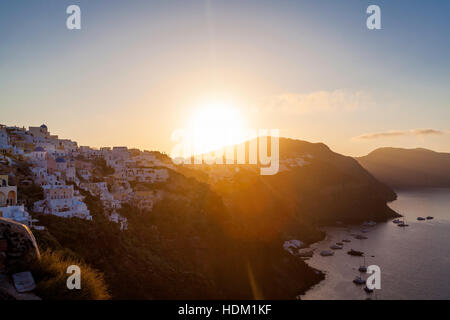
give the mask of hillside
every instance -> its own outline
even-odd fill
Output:
[[[222,197],[230,212],[235,226],[234,230],[240,237],[265,239],[297,237],[306,242],[316,241],[320,236],[314,226],[333,223],[339,220],[347,222],[361,222],[365,220],[381,221],[396,215],[385,203],[396,199],[396,194],[388,187],[377,180],[353,159],[333,152],[324,144],[316,144],[303,141],[281,138],[280,143],[280,171],[274,176],[261,176],[254,167],[242,165],[215,166],[203,165],[182,166],[180,170],[185,174],[194,176],[198,179],[207,183]]]
[[[41,248],[65,253],[74,258],[78,258],[104,273],[104,277],[113,299],[250,299],[255,297],[249,276],[250,269],[259,293],[259,297],[278,299],[291,299],[324,277],[310,268],[302,261],[295,258],[284,251],[280,240],[270,242],[253,240],[240,241],[229,234],[229,215],[220,198],[205,184],[171,171],[169,180],[157,187],[165,193],[164,199],[157,204],[151,212],[143,212],[132,206],[125,206],[120,212],[128,217],[129,227],[127,231],[121,232],[117,225],[105,219],[99,199],[88,196],[86,201],[94,217],[94,221],[84,221],[76,218],[67,219],[50,216],[39,216],[41,223],[46,226],[47,231],[36,231],[36,237]]]
[[[450,187],[450,153],[441,153],[421,148],[413,149],[391,148],[379,148],[365,156],[356,159],[359,163],[379,180],[394,188],[413,188],[436,187]]]
[[[99,271],[99,284],[93,287],[103,288],[103,280],[108,294],[114,299],[250,299],[255,298],[278,299],[293,299],[323,278],[323,274],[307,266],[305,262],[284,250],[283,245],[286,240],[297,239],[307,244],[323,239],[324,233],[317,227],[339,221],[354,223],[370,220],[383,221],[396,215],[385,203],[395,199],[395,193],[360,166],[356,160],[333,152],[325,144],[280,138],[280,171],[274,176],[260,176],[259,166],[252,165],[173,165],[168,157],[164,162],[155,160],[152,154],[127,151],[105,151],[105,155],[98,155],[96,150],[87,150],[66,157],[74,166],[81,163],[82,167],[76,169],[94,184],[101,183],[106,187],[97,194],[82,188],[86,184],[67,180],[66,188],[74,188],[87,207],[92,218],[66,217],[35,211],[33,204],[45,196],[36,176],[31,171],[38,166],[18,157],[12,157],[11,163],[2,165],[1,170],[10,176],[28,210],[46,230],[33,230],[39,247],[53,257],[56,265],[60,261],[79,261],[94,273]],[[117,197],[127,192],[129,196],[121,200],[117,213],[127,221],[127,229],[110,219],[111,210],[107,197],[112,191]],[[117,171],[137,173],[146,171],[153,174],[159,170],[168,173],[157,180],[147,179],[142,175],[128,179],[117,175]],[[142,206],[138,194],[151,202],[151,206]],[[135,162],[125,165],[124,152]],[[42,297],[53,297],[52,292],[40,291]],[[149,161],[150,165],[137,165],[139,161]],[[114,168],[107,165],[112,156],[117,162],[109,162]],[[89,168],[90,177],[86,176],[85,168]],[[119,188],[118,181],[127,187]],[[52,182],[46,181],[47,188]]]

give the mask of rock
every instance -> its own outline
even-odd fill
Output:
[[[298,250],[298,249],[302,248],[303,244],[301,241],[297,240],[294,239],[294,240],[285,241],[283,245],[284,250],[285,250],[294,255],[294,250]]]
[[[0,274],[0,300],[41,300],[41,298],[32,293],[20,293],[16,290],[11,282],[8,278],[7,276],[3,275]]]
[[[32,233],[28,227],[22,224],[6,218],[0,218],[0,239],[6,240],[6,247],[3,242],[2,248],[7,250],[5,251],[8,264],[12,261],[17,260],[23,260],[32,261],[40,258],[40,253],[35,239]]]
[[[17,292],[22,293],[28,292],[34,290],[36,287],[33,276],[32,276],[31,272],[27,271],[26,272],[22,272],[14,274],[12,276],[15,288],[16,288]]]

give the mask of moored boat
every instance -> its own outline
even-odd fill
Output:
[[[346,253],[350,254],[348,255],[357,256],[363,256],[364,252],[355,250],[353,249],[352,249]]]
[[[334,252],[332,251],[326,250],[322,250],[324,251],[321,251],[320,255],[323,256],[333,256],[334,254]]]
[[[367,271],[366,263],[365,258],[364,256],[363,260],[364,258],[363,262],[363,266],[362,264],[358,269],[359,272],[366,273]]]
[[[373,293],[374,290],[369,288],[366,286],[365,285],[364,290],[368,293]]]
[[[300,250],[302,249],[298,250],[298,252],[297,256],[303,258],[309,258],[313,256],[314,250]]]
[[[354,283],[358,285],[362,285],[366,283],[365,279],[364,281],[360,276],[358,276],[353,280],[353,284]]]

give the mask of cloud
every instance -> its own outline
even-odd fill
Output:
[[[433,129],[413,129],[409,130],[397,130],[381,132],[364,134],[356,137],[353,139],[361,139],[366,140],[384,138],[403,136],[414,136],[437,135],[442,135],[448,133],[449,133],[449,131],[445,131]]]
[[[264,111],[279,112],[290,114],[299,114],[323,112],[336,111],[350,111],[355,110],[372,103],[371,98],[365,93],[360,91],[356,92],[351,92],[343,90],[336,90],[332,91],[318,91],[306,94],[300,93],[286,93],[270,97],[264,102]]]

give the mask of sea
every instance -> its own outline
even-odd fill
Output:
[[[305,262],[312,267],[325,272],[326,278],[301,296],[301,300],[351,300],[355,299],[404,300],[450,300],[450,189],[426,189],[424,190],[397,190],[398,199],[388,204],[392,209],[404,216],[405,222],[410,226],[403,228],[399,227],[391,221],[379,223],[372,227],[358,226],[344,226],[324,228],[328,236],[322,241],[310,246],[315,249],[314,256]],[[357,276],[368,277],[369,275],[359,272],[358,267],[365,265],[377,265],[380,269],[380,284],[381,288],[369,294],[364,291],[362,286],[355,285],[352,281]],[[323,250],[332,250],[328,247],[343,239],[350,239],[351,243],[344,243],[343,249],[335,251],[334,256],[323,257],[319,254]],[[366,258],[351,256],[346,253],[351,249],[365,252]],[[362,234],[369,239],[360,240],[353,238],[354,234]],[[433,216],[433,220],[418,221],[417,217]]]

